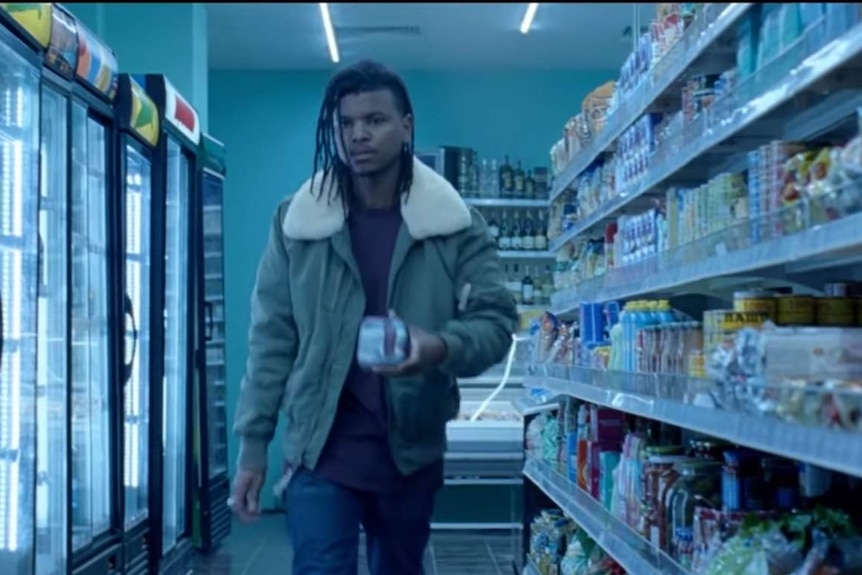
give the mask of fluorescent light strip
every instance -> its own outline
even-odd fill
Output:
[[[528,3],[526,11],[520,27],[520,32],[523,34],[527,34],[530,30],[538,8],[540,3]]]
[[[327,43],[331,59],[333,63],[338,63],[340,60],[337,44],[329,10],[328,3],[319,3],[321,15],[323,22]]]

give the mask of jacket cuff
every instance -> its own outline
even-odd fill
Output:
[[[451,374],[457,371],[457,366],[462,363],[464,351],[464,346],[461,338],[451,333],[446,332],[437,333],[446,345],[447,351],[445,358],[442,363],[437,368],[444,373]]]
[[[250,437],[242,437],[240,443],[238,461],[238,468],[250,471],[261,471],[267,469],[268,453],[268,442],[261,439]]]

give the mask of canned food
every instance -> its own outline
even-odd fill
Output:
[[[765,312],[741,312],[730,310],[711,310],[704,312],[703,328],[705,349],[710,350],[733,336],[739,331],[745,328],[760,328],[764,322],[770,319]]]
[[[810,296],[800,295],[779,295],[777,298],[777,311],[776,320],[779,325],[786,326],[810,326],[815,324],[815,307],[814,298]]]
[[[768,318],[767,314],[763,312],[745,312],[729,310],[712,310],[704,313],[704,327],[712,330],[726,332],[735,332],[748,327],[760,327]]]
[[[409,355],[410,343],[409,331],[405,323],[398,318],[382,317],[367,317],[361,322],[357,344],[357,362],[361,367],[366,368],[397,365],[405,361]]]
[[[774,296],[770,292],[750,291],[734,292],[734,311],[741,312],[762,312],[767,314],[770,319],[774,319],[776,314],[776,302]]]
[[[853,326],[855,321],[854,306],[854,299],[846,297],[822,297],[817,299],[816,306],[817,324],[821,326],[831,326],[844,327]]]

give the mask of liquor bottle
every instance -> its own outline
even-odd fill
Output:
[[[534,200],[538,199],[536,192],[536,183],[532,171],[527,171],[525,181],[525,198],[527,199]]]
[[[535,293],[534,285],[534,281],[530,275],[530,270],[529,266],[525,266],[525,274],[521,282],[521,300],[524,305],[533,305]]]
[[[544,212],[540,210],[539,215],[539,220],[534,229],[534,249],[541,251],[547,251],[547,225]]]
[[[523,251],[524,250],[530,251],[535,250],[535,234],[534,227],[535,229],[531,213],[528,209],[522,221],[522,238],[521,242]]]
[[[551,266],[547,265],[545,268],[543,283],[543,298],[545,304],[550,303],[551,297],[554,291],[553,275]]]
[[[495,212],[490,212],[488,222],[488,228],[491,235],[496,244],[500,231],[499,224],[496,218]]]
[[[523,289],[522,281],[520,277],[520,270],[518,264],[513,264],[513,271],[512,275],[508,277],[507,287],[518,304],[522,303]]]
[[[478,153],[474,150],[469,150],[468,167],[468,184],[469,192],[471,197],[481,197],[481,194],[479,184],[479,169],[480,165],[478,159]]]
[[[519,160],[513,174],[514,184],[514,197],[518,199],[525,199],[525,174],[521,164],[521,161]]]
[[[519,212],[515,211],[511,231],[510,249],[518,251],[523,250],[522,235],[522,224],[519,216]]]
[[[500,177],[497,160],[496,158],[492,158],[489,165],[488,170],[489,170],[487,178],[489,189],[489,197],[494,198],[501,198]]]
[[[486,157],[481,160],[481,166],[479,174],[479,196],[485,198],[490,197],[491,182],[489,180],[489,163]]]
[[[504,156],[504,163],[500,166],[499,171],[500,177],[499,175],[500,189],[501,190],[500,197],[511,200],[514,189],[513,175],[513,170],[509,163],[508,156]]]
[[[460,150],[459,157],[459,167],[457,179],[458,183],[458,189],[463,197],[470,197],[470,192],[468,189],[469,178],[468,173],[468,159],[466,150]]]
[[[511,241],[509,225],[507,215],[503,211],[499,228],[499,233],[497,241],[498,248],[503,251],[511,249]]]

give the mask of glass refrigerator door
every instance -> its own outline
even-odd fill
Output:
[[[72,318],[71,467],[72,547],[74,553],[110,529],[112,508],[111,479],[115,463],[110,458],[111,417],[110,400],[109,302],[107,212],[108,177],[107,168],[108,145],[106,127],[88,116],[87,108],[77,103],[72,108],[72,211],[71,219],[72,281]]]
[[[68,318],[67,244],[68,200],[67,156],[68,150],[68,98],[47,87],[42,88],[41,138],[39,235],[42,249],[40,276],[37,343],[37,455],[36,504],[36,575],[60,575],[66,573],[67,491],[67,436]]]
[[[189,360],[189,322],[188,289],[189,235],[190,162],[177,142],[169,138],[167,145],[166,232],[165,269],[166,323],[163,392],[163,451],[164,455],[163,478],[163,554],[171,551],[186,531],[187,496],[186,457],[189,453],[187,414],[190,383],[188,370]]]
[[[0,334],[0,487],[0,572],[4,575],[30,575],[33,571],[35,441],[37,293],[38,281],[38,192],[39,111],[38,72],[8,46],[0,43]]]
[[[151,219],[151,163],[135,146],[126,143],[126,179],[125,183],[126,211],[126,264],[125,268],[127,296],[125,303],[126,321],[126,362],[129,367],[124,394],[124,459],[125,525],[128,530],[148,517],[148,454],[150,358],[150,284],[151,248],[150,241]]]
[[[207,385],[209,437],[209,473],[210,479],[227,472],[227,432],[224,310],[224,285],[222,280],[224,267],[223,238],[222,224],[223,220],[223,189],[224,181],[221,176],[205,171],[203,176],[204,246],[205,274],[207,278],[205,296],[208,308],[212,315],[212,324],[207,330],[207,348],[206,352],[207,370],[206,379]]]

